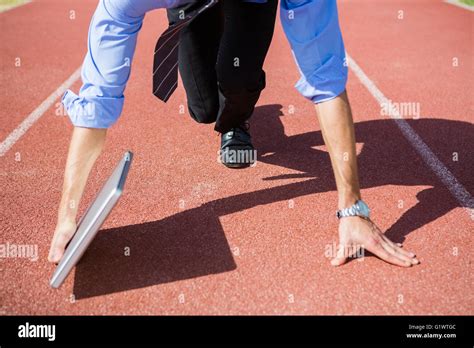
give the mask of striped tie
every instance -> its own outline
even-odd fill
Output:
[[[167,30],[161,35],[156,45],[154,54],[153,77],[153,93],[156,97],[165,102],[168,100],[177,87],[178,81],[178,55],[179,39],[181,30],[186,27],[189,22],[204,11],[216,4],[218,0],[210,0],[206,4],[189,14],[183,19],[169,26]]]

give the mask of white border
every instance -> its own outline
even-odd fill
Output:
[[[400,114],[396,108],[391,107],[389,114],[401,131],[405,137],[427,165],[446,187],[450,191],[452,195],[468,213],[471,219],[474,219],[474,199],[471,195],[442,162],[437,157],[423,140]],[[356,62],[346,53],[348,65],[360,81],[379,104],[381,107],[385,105],[391,105],[390,101],[374,83],[364,72]]]
[[[472,12],[474,12],[474,6],[470,6],[466,4],[462,3],[458,0],[444,0],[444,2],[461,8],[468,10]]]
[[[51,107],[58,98],[62,97],[66,90],[70,88],[81,76],[81,68],[78,68],[75,72],[46,99],[32,112],[23,120],[21,124],[14,129],[0,145],[0,157],[3,157],[8,151],[34,124],[37,120],[41,118],[46,111]]]
[[[14,4],[6,5],[1,5],[0,3],[0,13],[4,13],[5,12],[21,6],[25,5],[29,3],[31,3],[32,0],[19,0],[19,2]]]

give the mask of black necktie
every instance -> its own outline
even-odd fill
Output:
[[[178,57],[179,39],[181,30],[185,28],[193,19],[204,11],[216,4],[218,0],[210,0],[204,5],[200,7],[184,18],[169,26],[167,30],[161,35],[156,45],[154,54],[153,77],[153,94],[165,103],[176,89],[178,81]]]

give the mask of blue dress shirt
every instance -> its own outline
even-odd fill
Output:
[[[345,55],[345,49],[339,25],[336,0],[281,0],[280,7],[280,17],[282,25],[293,52],[294,57],[300,72],[301,76],[295,87],[305,97],[315,103],[319,103],[335,98],[345,90],[348,73]]]
[[[154,9],[176,7],[193,0],[100,0],[90,24],[88,39],[88,50],[82,68],[82,78],[83,84],[78,95],[68,89],[62,100],[73,126],[92,128],[108,128],[116,122],[122,112],[124,100],[124,91],[129,78],[138,35],[146,13]],[[315,103],[332,99],[344,91],[347,79],[347,68],[345,64],[345,52],[338,22],[336,0],[281,0],[281,22],[290,44],[301,75],[296,87],[301,94]],[[247,2],[263,3],[267,0],[243,0]]]

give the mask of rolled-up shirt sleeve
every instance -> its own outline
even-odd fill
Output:
[[[82,66],[81,75],[83,84],[78,95],[68,89],[61,100],[71,121],[74,126],[90,128],[108,128],[114,124],[122,113],[124,101],[124,91],[130,75],[132,62],[136,46],[138,33],[141,28],[146,12],[159,8],[174,7],[191,0],[100,0],[90,24],[88,36],[88,50]]]
[[[301,76],[295,87],[304,97],[315,103],[326,101],[335,98],[345,90],[347,81],[348,71],[346,64],[344,44],[339,24],[336,0],[281,0],[281,8],[280,15],[283,28],[291,46],[295,60],[300,72]]]

